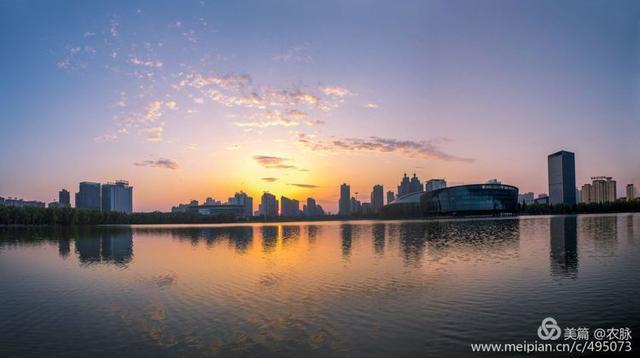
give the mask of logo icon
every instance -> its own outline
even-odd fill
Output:
[[[546,317],[542,322],[537,332],[540,339],[543,340],[556,340],[560,337],[561,333],[561,329],[558,325],[556,320],[551,317]]]

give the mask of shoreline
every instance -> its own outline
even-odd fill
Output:
[[[637,214],[640,212],[634,211],[616,211],[614,212],[588,213],[527,213],[507,215],[471,215],[463,216],[459,215],[397,218],[364,217],[348,218],[342,218],[334,216],[323,218],[287,218],[264,220],[243,220],[211,222],[177,222],[169,223],[165,222],[147,223],[116,223],[94,224],[0,224],[0,228],[44,228],[55,227],[59,228],[68,227],[123,227],[127,226],[132,227],[159,226],[186,226],[190,227],[203,226],[227,226],[240,225],[298,223],[320,223],[343,222],[363,222],[367,221],[382,222],[409,222],[463,221],[470,220],[503,219],[514,219],[524,217],[542,217],[600,215]]]

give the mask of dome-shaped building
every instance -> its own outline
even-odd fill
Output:
[[[443,188],[431,191],[411,193],[400,197],[384,207],[382,211],[385,216],[392,217],[419,217],[443,215],[471,215],[494,214],[515,211],[517,206],[518,188],[514,186],[497,183],[489,183],[485,184],[479,184],[463,185]]]

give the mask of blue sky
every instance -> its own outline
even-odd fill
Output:
[[[0,168],[0,195],[51,201],[62,186],[74,192],[79,181],[129,179],[135,187],[136,210],[166,209],[180,202],[212,196],[222,200],[243,188],[256,197],[264,190],[300,198],[314,196],[329,209],[336,204],[339,183],[347,181],[366,197],[374,183],[393,189],[404,171],[417,172],[422,178],[445,177],[452,183],[473,183],[496,177],[525,191],[546,192],[546,155],[562,148],[576,152],[578,184],[595,175],[611,175],[619,181],[620,195],[626,183],[640,184],[637,138],[640,128],[638,113],[638,20],[640,5],[630,1],[244,1],[54,2],[0,1],[0,32],[3,75],[0,84],[0,140],[4,145]]]

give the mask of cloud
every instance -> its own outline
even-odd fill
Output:
[[[367,103],[365,106],[366,108],[375,109],[379,108],[379,105],[374,103]]]
[[[130,63],[136,65],[142,66],[149,67],[161,68],[163,65],[163,63],[159,61],[147,60],[142,60],[137,57],[133,57],[130,59]]]
[[[326,87],[321,87],[320,89],[325,95],[337,97],[343,97],[350,96],[352,93],[347,89],[343,87],[339,86],[324,86]]]
[[[156,168],[160,168],[174,170],[179,168],[179,166],[176,162],[169,159],[164,158],[160,158],[156,160],[146,160],[134,163],[135,166],[152,167]]]
[[[271,156],[257,155],[252,158],[261,165],[266,168],[289,169],[296,169],[296,166],[288,164],[286,163],[290,160],[286,158]]]
[[[308,126],[314,126],[324,124],[325,122],[321,120],[315,119],[313,120],[305,120],[304,123]]]
[[[147,133],[146,140],[152,142],[157,142],[162,141],[162,137],[163,131],[164,129],[162,125],[158,125],[160,126],[149,127],[143,128],[143,132]]]
[[[318,140],[312,137],[302,133],[298,133],[298,143],[314,151],[333,152],[362,152],[385,153],[394,153],[402,155],[406,157],[433,160],[466,162],[469,163],[475,159],[456,156],[446,153],[439,148],[440,144],[450,140],[443,138],[428,140],[402,140],[372,136],[367,138],[349,138],[326,140]]]
[[[177,104],[176,102],[172,100],[173,101],[168,101],[164,103],[166,107],[172,110],[175,110],[179,108],[177,108]]]
[[[271,177],[264,177],[260,179],[266,182],[274,182],[278,180],[277,178]]]
[[[306,63],[310,63],[314,61],[307,46],[298,46],[287,50],[283,53],[275,55],[272,58],[274,61],[284,63],[291,63],[295,62]]]
[[[291,183],[290,183],[287,185],[294,186],[302,188],[318,188],[319,186],[311,184],[292,183]]]
[[[307,113],[299,110],[292,110],[285,112],[274,110],[266,110],[266,111],[250,114],[247,121],[241,122],[235,122],[234,124],[239,127],[244,127],[263,128],[275,126],[282,126],[287,127],[300,125],[302,120],[307,117]],[[322,121],[317,121],[305,120],[304,123],[310,126],[323,123]]]
[[[162,114],[161,110],[163,102],[159,101],[153,101],[149,103],[148,103],[145,109],[145,113],[143,115],[145,119],[152,121],[154,121],[159,118]]]

